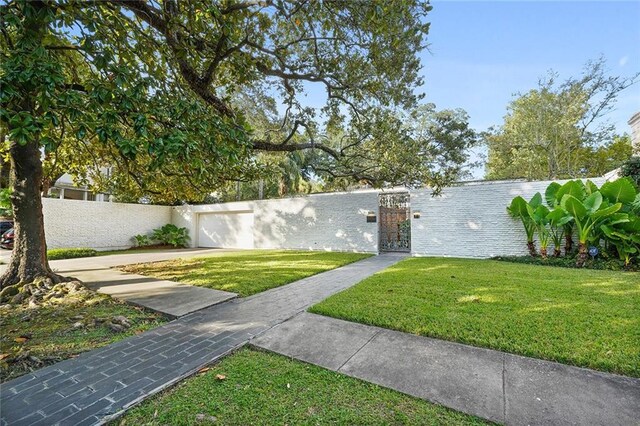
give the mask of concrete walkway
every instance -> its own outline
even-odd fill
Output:
[[[91,289],[98,292],[108,294],[116,298],[175,317],[179,317],[187,314],[231,299],[238,296],[234,293],[200,287],[133,274],[123,273],[113,267],[122,265],[169,260],[180,258],[188,258],[220,255],[236,250],[206,249],[171,249],[134,253],[128,253],[124,251],[118,254],[51,261],[50,265],[53,270],[61,275],[74,277],[80,280]]]
[[[0,390],[0,425],[85,425],[102,423],[116,416],[129,407],[177,382],[247,342],[253,337],[302,312],[309,306],[355,284],[373,273],[383,270],[402,259],[403,255],[386,254],[366,259],[243,299],[236,299],[186,315],[164,326],[39,370],[3,384]]]
[[[640,380],[475,347],[388,330],[307,313],[303,314],[283,323],[252,341],[253,345],[387,387],[461,411],[508,425],[640,425]]]

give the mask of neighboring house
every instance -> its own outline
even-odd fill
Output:
[[[103,193],[94,193],[86,187],[78,186],[74,184],[71,175],[65,174],[57,180],[53,186],[49,189],[47,194],[49,198],[70,199],[74,200],[97,201],[107,202],[111,200],[111,195]]]
[[[640,111],[638,111],[629,119],[628,123],[631,128],[631,138],[634,154],[640,155]]]

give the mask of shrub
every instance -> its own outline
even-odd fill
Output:
[[[621,172],[622,176],[628,177],[635,183],[636,187],[640,189],[640,156],[634,156],[629,159],[623,164],[621,168]]]
[[[75,258],[88,257],[97,256],[97,251],[93,249],[87,248],[63,248],[61,249],[52,249],[47,251],[47,256],[49,260],[55,260]]]
[[[548,207],[542,204],[543,197],[539,192],[528,202],[519,196],[513,199],[507,210],[513,217],[520,218],[525,226],[528,245],[531,256],[536,257],[533,241],[534,232],[537,233],[541,246],[541,258],[547,258],[547,246],[551,238],[554,245],[554,256],[560,256],[560,246],[563,235],[567,237],[567,243],[564,254],[571,255],[571,239],[574,232],[578,238],[578,255],[576,259],[576,266],[584,266],[589,258],[589,247],[597,247],[600,252],[609,251],[623,261],[626,268],[640,260],[640,196],[630,178],[626,177],[605,183],[599,188],[591,181],[583,182],[579,180],[569,181],[563,185],[553,182],[546,189],[544,199]]]
[[[579,268],[576,264],[576,256],[556,257],[550,257],[544,260],[540,257],[522,256],[498,256],[491,259],[494,260],[505,261],[515,263],[571,268]],[[600,270],[631,271],[640,271],[640,265],[631,263],[625,267],[624,261],[613,258],[597,257],[594,259],[589,258],[584,264],[584,268]]]
[[[164,244],[171,245],[175,247],[187,247],[189,239],[188,232],[187,228],[179,228],[172,224],[167,224],[160,228],[154,229],[151,238],[155,240],[159,241]]]
[[[13,211],[11,202],[10,197],[12,192],[10,188],[4,188],[0,190],[0,216],[3,217],[9,217],[9,218],[13,217]]]
[[[137,247],[143,247],[152,245],[153,243],[152,239],[148,235],[138,234],[140,235],[135,235],[132,239]]]

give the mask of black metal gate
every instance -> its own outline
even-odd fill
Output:
[[[409,193],[389,193],[389,194],[379,194],[379,247],[381,251],[409,252],[411,249],[411,227],[409,198]]]

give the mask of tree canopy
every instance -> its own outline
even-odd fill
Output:
[[[508,112],[501,126],[488,132],[485,139],[488,146],[487,179],[526,178],[530,180],[543,179],[572,178],[586,176],[599,176],[618,166],[631,155],[631,145],[628,139],[616,137],[613,126],[606,121],[606,114],[612,110],[618,94],[637,81],[638,74],[627,78],[607,75],[605,59],[588,62],[581,78],[572,78],[557,84],[558,75],[553,72],[539,81],[538,87],[516,97],[508,106]]]
[[[262,176],[268,164],[278,164],[292,153],[305,151],[304,165],[328,180],[347,178],[378,185],[411,182],[433,185],[436,189],[456,177],[465,158],[461,150],[474,139],[461,112],[433,112],[430,139],[416,132],[412,115],[401,121],[402,112],[416,108],[419,100],[413,89],[420,85],[418,53],[427,43],[429,3],[416,0],[388,1],[228,0],[224,1],[130,0],[92,1],[60,0],[11,0],[0,6],[0,66],[2,135],[6,135],[3,156],[11,161],[12,201],[16,218],[16,243],[12,263],[1,281],[3,285],[44,275],[56,277],[47,267],[40,193],[64,170],[103,189],[118,188],[123,194],[148,196],[164,202],[200,197],[232,181],[248,181]],[[304,102],[307,92],[324,92],[324,105],[314,108]],[[265,153],[281,153],[278,161],[269,160]]]

